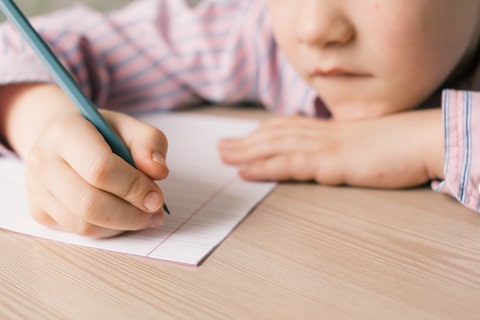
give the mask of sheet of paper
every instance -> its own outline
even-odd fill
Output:
[[[209,255],[265,196],[275,187],[275,183],[256,183],[243,181],[238,176],[235,168],[224,165],[220,160],[216,146],[218,138],[241,136],[254,129],[258,123],[254,121],[211,116],[173,113],[171,114],[149,114],[139,117],[147,122],[162,129],[169,141],[169,149],[167,159],[170,171],[169,177],[159,183],[164,192],[166,201],[172,214],[166,217],[166,224],[160,228],[128,233],[109,239],[93,239],[47,228],[35,222],[28,212],[24,182],[25,176],[24,164],[13,158],[0,158],[0,228],[39,237],[67,243],[159,259],[187,265],[198,265]]]

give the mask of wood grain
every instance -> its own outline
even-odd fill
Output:
[[[395,191],[341,187],[327,187],[306,183],[281,185],[254,210],[199,268],[185,267],[153,260],[41,240],[0,230],[0,319],[369,319],[480,319],[480,215],[463,207],[446,195],[435,193],[427,187],[409,190]]]

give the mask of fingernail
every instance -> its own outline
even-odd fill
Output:
[[[158,152],[153,152],[152,155],[152,159],[153,161],[158,163],[164,166],[166,166],[166,161],[165,157],[160,153]]]
[[[150,228],[154,228],[159,227],[162,225],[163,225],[164,219],[164,215],[162,214],[154,214],[150,219],[148,225],[146,225]]]
[[[154,191],[150,191],[145,197],[143,203],[144,207],[149,211],[147,212],[154,212],[159,210],[163,203],[160,194]]]

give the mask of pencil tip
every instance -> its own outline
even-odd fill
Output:
[[[164,202],[163,208],[164,212],[168,214],[169,216],[171,213],[166,204]]]

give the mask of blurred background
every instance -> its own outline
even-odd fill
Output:
[[[20,9],[27,15],[35,15],[48,12],[58,8],[68,7],[77,3],[83,3],[93,8],[96,8],[102,10],[107,10],[115,8],[118,8],[128,3],[133,1],[131,0],[67,0],[17,0],[15,2]],[[0,20],[4,20],[4,16],[0,14]]]
[[[123,6],[128,3],[135,1],[136,0],[16,0],[14,1],[21,10],[28,16],[36,15],[52,11],[56,9],[67,7],[71,6],[77,3],[82,3],[96,9],[105,11],[122,7]],[[186,1],[190,6],[194,6],[202,1],[200,0],[171,0],[174,1]],[[0,21],[6,20],[0,12]]]

